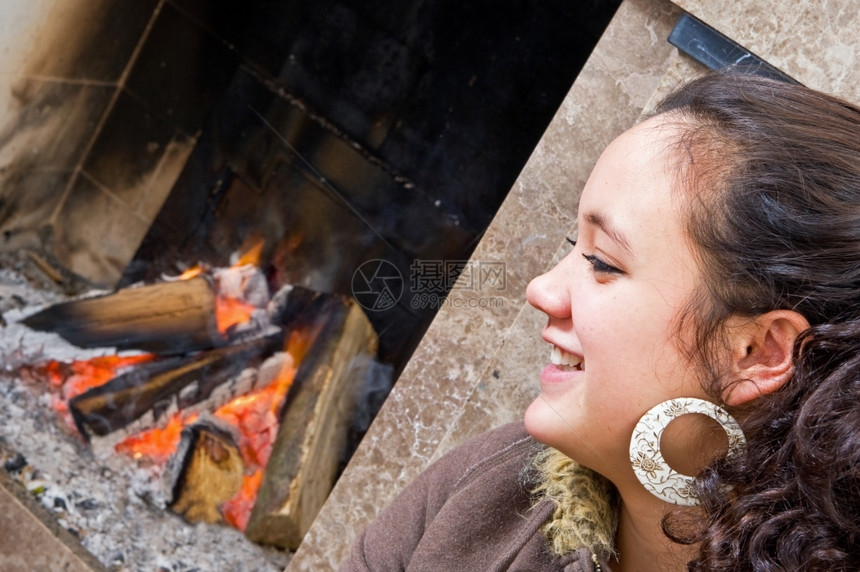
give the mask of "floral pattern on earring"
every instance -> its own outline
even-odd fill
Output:
[[[642,416],[634,429],[629,450],[630,460],[636,477],[650,493],[667,502],[685,506],[693,506],[699,503],[693,492],[694,477],[683,475],[671,468],[666,462],[660,449],[660,443],[663,432],[670,422],[676,418],[688,414],[703,414],[717,421],[727,434],[729,444],[728,455],[736,454],[746,441],[742,429],[735,419],[721,407],[708,401],[696,398],[678,398],[665,401],[653,407]]]

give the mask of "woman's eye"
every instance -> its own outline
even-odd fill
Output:
[[[583,257],[591,264],[593,271],[597,273],[616,274],[623,274],[623,271],[605,262],[596,256],[595,255],[583,254]]]

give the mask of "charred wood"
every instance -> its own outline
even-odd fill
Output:
[[[198,421],[183,429],[177,449],[171,458],[164,476],[164,484],[170,508],[193,523],[202,522],[215,523],[224,521],[219,507],[234,496],[241,488],[244,465],[235,435],[211,418]]]
[[[283,332],[279,331],[228,346],[201,352],[185,357],[172,357],[142,364],[101,386],[92,389],[70,400],[69,407],[75,422],[81,434],[88,437],[92,434],[102,436],[127,425],[150,410],[164,410],[174,402],[182,409],[208,398],[218,386],[237,376],[246,368],[259,365],[265,357],[283,348]]]
[[[177,354],[224,345],[224,338],[217,328],[215,312],[215,296],[207,278],[200,277],[189,280],[168,282],[123,289],[108,295],[70,301],[53,305],[23,320],[24,324],[36,330],[56,333],[71,343],[81,348],[114,347],[121,349],[138,349],[154,353]]]

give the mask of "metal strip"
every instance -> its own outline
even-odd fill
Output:
[[[800,83],[711,27],[686,12],[679,19],[668,38],[668,42],[684,53],[711,69],[715,69],[727,66],[741,67],[743,71],[795,84]]]

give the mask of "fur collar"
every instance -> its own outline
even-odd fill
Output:
[[[615,552],[614,541],[617,524],[618,503],[616,490],[608,480],[591,470],[580,465],[555,449],[545,447],[531,461],[538,474],[538,483],[533,489],[537,502],[546,497],[557,506],[552,516],[543,526],[542,530],[553,553],[560,556],[586,548],[603,560],[608,560]]]

